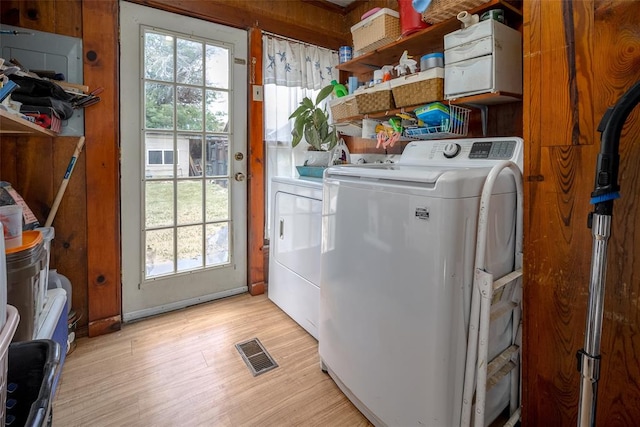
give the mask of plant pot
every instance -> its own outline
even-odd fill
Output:
[[[301,177],[306,177],[323,178],[323,174],[327,166],[295,166],[298,172]]]
[[[320,151],[310,150],[306,152],[303,166],[320,166],[325,167],[329,166],[332,159],[332,151]]]

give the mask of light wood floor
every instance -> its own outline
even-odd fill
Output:
[[[320,370],[316,341],[277,307],[265,295],[254,297],[244,294],[178,311],[127,325],[119,332],[95,338],[82,338],[77,341],[77,349],[67,357],[53,407],[53,427],[97,426],[370,426],[368,422],[339,390],[329,376]],[[235,344],[253,338],[258,338],[280,367],[254,377],[235,348]]]

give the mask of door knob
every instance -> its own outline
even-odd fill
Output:
[[[239,172],[237,172],[234,177],[236,181],[243,182],[245,178],[245,175],[243,173]]]

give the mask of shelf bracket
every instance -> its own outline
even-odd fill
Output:
[[[483,136],[487,137],[487,132],[488,110],[488,106],[486,105],[480,104],[468,103],[466,104],[470,106],[479,109],[481,113],[482,129]]]

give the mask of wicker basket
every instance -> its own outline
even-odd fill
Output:
[[[459,12],[471,9],[487,3],[487,0],[432,0],[427,9],[422,13],[422,20],[430,24],[435,24],[456,16]]]
[[[444,69],[438,67],[418,73],[394,79],[390,82],[395,105],[397,107],[413,106],[440,100],[444,99]]]
[[[389,110],[395,108],[395,106],[391,89],[390,82],[384,82],[386,83],[381,83],[372,88],[360,91],[356,93],[356,96],[358,108],[360,114],[365,114]]]
[[[358,107],[357,98],[353,95],[346,95],[348,96],[341,97],[334,99],[330,102],[330,107],[332,115],[334,121],[336,121],[356,116],[360,114]]]
[[[388,8],[384,8],[362,21],[351,27],[353,39],[353,50],[361,54],[369,52],[394,41],[401,36],[401,30],[399,17],[399,13]]]

